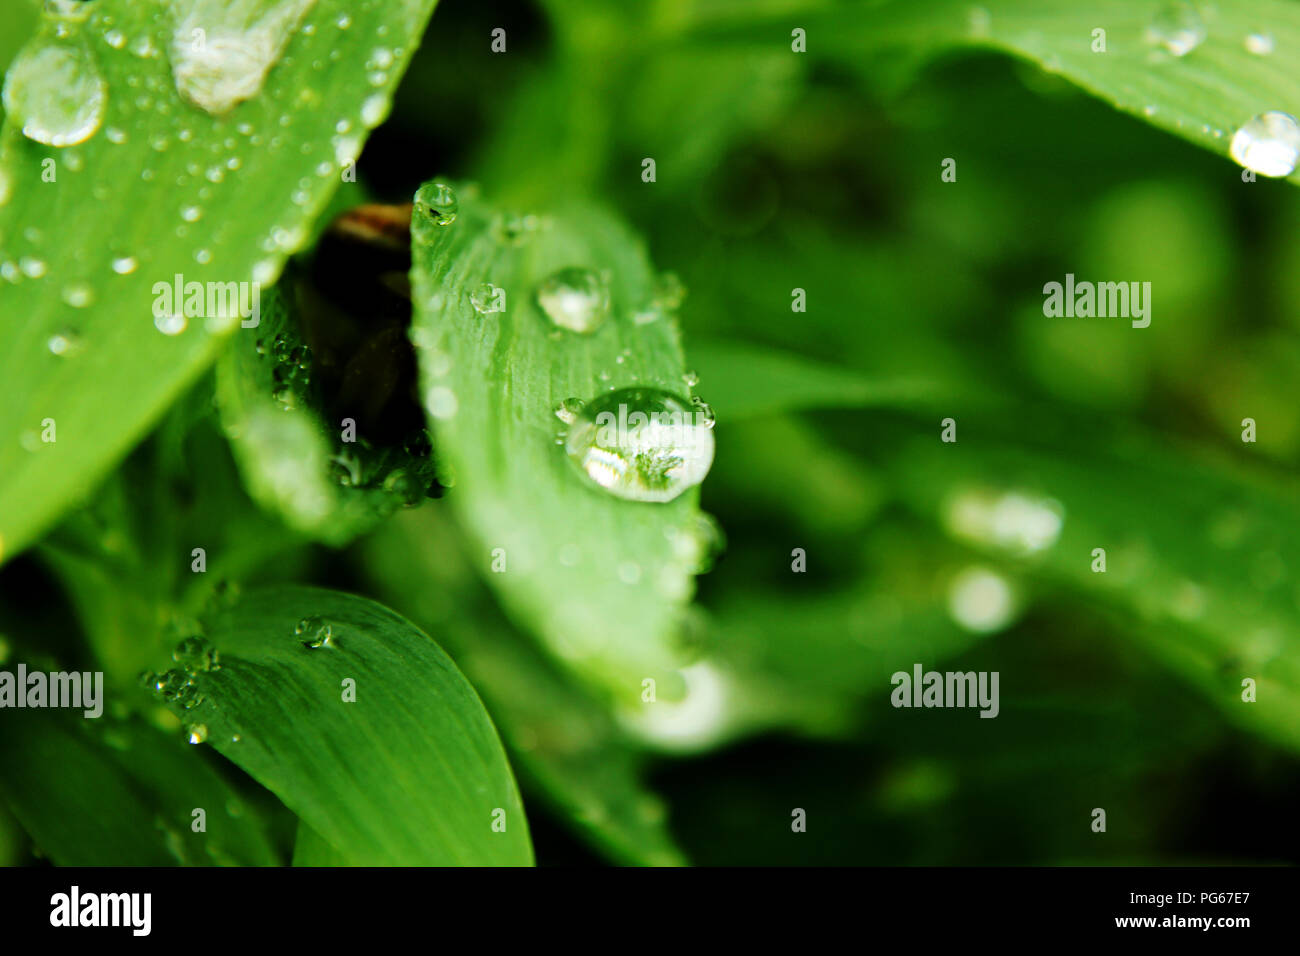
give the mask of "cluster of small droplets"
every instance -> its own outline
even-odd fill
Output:
[[[291,410],[297,407],[306,393],[311,381],[311,351],[309,347],[284,333],[278,333],[271,341],[269,347],[264,339],[258,339],[255,344],[258,354],[268,356],[272,363],[273,397],[284,410]]]

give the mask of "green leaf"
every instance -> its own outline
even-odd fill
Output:
[[[951,46],[981,46],[1000,49],[1033,62],[1151,124],[1225,156],[1234,132],[1251,118],[1270,110],[1300,115],[1300,76],[1293,67],[1300,40],[1300,6],[1287,0],[1222,0],[1213,4],[1159,0],[1102,0],[1084,5],[1065,0],[996,0],[978,5],[951,0],[921,4],[890,0],[857,8],[839,7],[808,16],[809,49],[832,57],[857,60],[899,48],[936,50]],[[1179,57],[1159,42],[1159,19],[1177,10],[1190,11],[1190,23],[1200,23],[1205,40]],[[1254,33],[1270,36],[1275,52],[1262,56],[1247,49],[1246,38]],[[1095,29],[1105,29],[1106,52],[1093,52]],[[1288,177],[1300,185],[1300,171]]]
[[[653,309],[655,278],[641,243],[610,215],[585,205],[547,213],[513,241],[501,227],[501,215],[472,195],[465,195],[454,224],[439,226],[416,210],[412,280],[415,314],[413,333],[439,458],[450,470],[443,484],[456,484],[448,498],[481,548],[475,561],[517,622],[582,674],[629,702],[639,699],[644,679],[655,679],[660,697],[681,694],[680,655],[673,642],[682,609],[691,594],[700,541],[696,488],[662,503],[623,500],[589,482],[569,462],[557,436],[563,427],[555,411],[570,398],[588,401],[614,389],[636,385],[685,395],[683,362],[676,319],[666,307],[651,321],[636,322],[634,314]],[[611,304],[609,320],[589,335],[560,330],[546,318],[534,299],[539,285],[559,270],[576,267],[608,275]],[[504,291],[505,311],[477,312],[470,297],[487,284]]]
[[[161,865],[273,865],[278,861],[263,828],[249,808],[193,748],[137,720],[121,721],[107,715],[81,721],[80,714],[45,711],[14,711],[6,717],[7,732],[0,736],[0,794],[44,855],[58,865],[86,866]],[[194,832],[194,809],[203,809],[206,832]]]
[[[298,867],[340,867],[349,865],[347,858],[305,824],[300,821],[297,829],[293,855],[293,866]]]
[[[1300,660],[1294,628],[1295,602],[1284,571],[1300,562],[1296,542],[1288,532],[1300,519],[1293,494],[1265,477],[1178,453],[1154,436],[1131,432],[1097,436],[1078,423],[1050,422],[1021,411],[1021,429],[1039,437],[1029,446],[991,426],[968,422],[958,444],[944,444],[931,437],[883,433],[879,438],[892,448],[888,461],[906,501],[962,542],[1019,566],[1019,571],[1076,589],[1098,608],[1121,609],[1132,623],[1130,638],[1207,696],[1235,723],[1292,748],[1300,748]],[[1048,506],[1060,516],[1059,534],[1043,534],[1042,510]],[[1242,701],[1242,680],[1257,681],[1257,703]],[[1095,548],[1106,549],[1106,572],[1094,572]]]
[[[85,495],[184,387],[198,375],[228,335],[257,335],[214,296],[184,322],[157,321],[174,335],[155,328],[155,312],[187,312],[162,291],[180,275],[187,282],[271,284],[289,254],[307,240],[313,221],[341,180],[340,168],[357,155],[367,129],[379,121],[433,6],[433,0],[412,0],[360,6],[341,0],[287,4],[306,11],[256,95],[215,116],[180,95],[172,67],[191,61],[193,29],[205,28],[212,44],[229,43],[238,14],[211,0],[178,0],[167,5],[101,0],[81,23],[47,17],[23,55],[64,57],[64,89],[98,74],[104,83],[103,117],[92,136],[71,145],[52,147],[23,136],[24,123],[48,130],[66,125],[67,115],[38,69],[10,82],[9,96],[30,115],[8,115],[0,139],[0,253],[5,315],[23,316],[0,335],[0,475],[0,561],[24,548],[78,497]],[[190,96],[215,105],[200,72],[186,81]],[[238,7],[246,13],[286,10],[286,1],[261,0]],[[50,341],[62,335],[61,354],[52,354]],[[244,287],[251,307],[253,286]]]
[[[610,858],[631,865],[681,865],[685,860],[669,831],[663,802],[642,784],[644,755],[604,705],[506,622],[464,559],[464,541],[441,509],[426,508],[398,516],[366,539],[360,564],[382,597],[440,638],[477,689],[511,749],[513,760],[527,792],[540,792],[558,817]],[[300,846],[315,847],[300,834]]]
[[[206,379],[172,408],[159,426],[97,490],[90,502],[68,514],[37,546],[38,557],[56,574],[110,683],[134,689],[139,672],[169,658],[172,648],[212,594],[253,578],[264,585],[299,570],[304,550],[300,538],[255,506],[245,493],[228,444],[212,420],[212,385]],[[202,549],[204,573],[195,573],[195,549]]]
[[[256,591],[205,619],[206,634],[219,657],[217,668],[192,672],[193,685],[172,708],[224,755],[269,789],[349,862],[358,865],[526,865],[532,862],[531,842],[519,794],[496,732],[473,689],[437,645],[408,621],[369,600],[327,590],[289,587]],[[492,829],[503,810],[506,832]],[[350,687],[356,689],[354,701],[343,700]]]

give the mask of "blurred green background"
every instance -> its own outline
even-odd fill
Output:
[[[696,656],[694,699],[642,726],[572,678],[507,620],[467,559],[463,533],[437,499],[396,515],[344,549],[326,549],[291,534],[247,499],[212,413],[212,382],[202,382],[89,504],[0,574],[0,629],[8,648],[31,646],[70,662],[98,659],[124,689],[208,595],[170,555],[196,537],[223,544],[223,581],[307,581],[370,595],[413,619],[444,645],[486,700],[519,772],[540,864],[688,861],[701,864],[1180,864],[1300,862],[1300,666],[1295,467],[1300,455],[1300,242],[1300,195],[1287,183],[1242,183],[1238,168],[1019,61],[987,52],[903,57],[794,55],[787,41],[798,3],[445,2],[400,88],[390,120],[375,132],[338,204],[405,201],[434,173],[477,182],[486,196],[524,208],[573,194],[598,197],[643,234],[654,263],[679,275],[688,292],[681,313],[687,359],[718,414],[718,454],[700,503],[725,528],[726,547],[703,578],[686,634]],[[1001,714],[891,708],[889,674],[920,662],[930,669],[1001,672]],[[1123,320],[1045,318],[1042,287],[1070,272],[1084,280],[1152,282],[1152,326],[1138,331]],[[0,860],[34,863],[38,847],[0,810]],[[1000,581],[1006,606],[961,590],[973,567]],[[286,853],[293,823],[272,799],[262,806]],[[1022,536],[1045,513],[1061,519],[1045,546]],[[1258,703],[1240,701],[1241,678],[1259,680]],[[940,443],[940,419],[956,419],[958,442]],[[508,54],[492,54],[489,33],[507,30]],[[1240,441],[1245,417],[1258,422],[1258,443]],[[807,833],[791,832],[792,809],[807,810]],[[657,182],[641,181],[642,158],[657,160]],[[1107,573],[1090,571],[1096,547],[1107,549]],[[791,312],[792,289],[807,290],[807,311]],[[1107,810],[1107,833],[1090,830],[1095,807]],[[957,182],[941,181],[944,159],[956,159]],[[795,548],[806,551],[807,572],[791,572]],[[775,368],[793,398],[758,373]]]

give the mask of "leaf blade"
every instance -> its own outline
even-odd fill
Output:
[[[220,656],[220,668],[193,674],[201,701],[191,707],[173,706],[192,726],[201,726],[213,746],[281,798],[312,829],[352,863],[363,865],[529,865],[533,858],[522,802],[496,732],[473,689],[437,645],[405,619],[367,599],[319,589],[286,587],[253,592],[207,620],[207,632]],[[320,638],[319,627],[330,627],[329,641],[313,649],[302,642]],[[497,809],[505,811],[506,832],[491,829]],[[355,682],[355,701],[343,700],[348,678]]]

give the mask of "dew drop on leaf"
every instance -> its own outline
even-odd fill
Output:
[[[1147,41],[1175,57],[1185,56],[1201,44],[1206,39],[1206,27],[1200,15],[1190,2],[1172,2],[1162,7],[1146,31]]]
[[[309,649],[316,649],[333,646],[333,633],[331,625],[318,616],[312,616],[301,619],[295,627],[295,634],[303,646]]]
[[[448,184],[434,182],[423,185],[417,192],[414,203],[416,213],[440,226],[449,225],[455,221],[459,206],[455,192]]]
[[[608,316],[610,300],[608,285],[595,271],[584,268],[565,268],[551,275],[540,284],[536,293],[537,305],[556,327],[579,333],[591,333],[601,326]]]
[[[62,297],[65,303],[74,308],[84,308],[92,304],[94,297],[93,289],[85,282],[78,282],[67,285],[62,291]]]
[[[1246,50],[1250,53],[1257,56],[1266,56],[1271,55],[1274,49],[1274,40],[1270,34],[1256,32],[1246,36],[1244,43]]]
[[[564,400],[555,408],[555,415],[562,422],[567,425],[573,424],[581,413],[585,403],[580,399],[571,397]]]
[[[98,130],[103,120],[107,95],[107,87],[92,52],[83,45],[70,43],[48,44],[39,41],[23,49],[6,74],[2,97],[5,110],[21,124],[24,135],[37,142],[54,147],[66,147],[86,141]]]
[[[70,357],[78,353],[83,348],[83,342],[80,336],[75,330],[66,329],[50,337],[47,346],[51,354],[62,357]]]
[[[497,288],[491,283],[483,283],[475,288],[470,295],[471,305],[478,314],[486,314],[501,311],[498,307],[498,297]]]
[[[155,325],[158,330],[169,337],[181,334],[187,328],[187,319],[185,314],[163,314],[155,317]]]
[[[601,488],[627,501],[668,502],[703,480],[712,464],[715,444],[712,431],[685,402],[670,393],[654,388],[626,388],[604,394],[587,403],[570,427],[565,443],[565,453],[585,478]]]
[[[1232,159],[1245,168],[1266,177],[1282,177],[1290,175],[1295,169],[1300,155],[1300,125],[1293,116],[1280,111],[1269,111],[1254,117],[1235,132],[1230,143],[1229,152]]]
[[[169,47],[173,74],[178,91],[185,99],[213,115],[223,115],[236,105],[258,95],[270,70],[283,53],[285,47],[307,11],[315,4],[315,0],[242,0],[237,4],[224,0],[171,0],[175,26]]]

